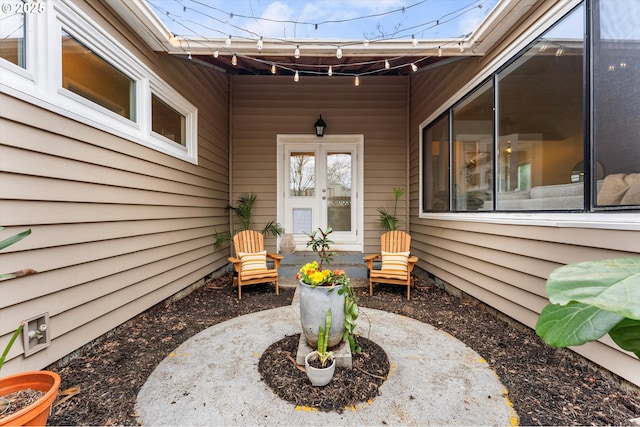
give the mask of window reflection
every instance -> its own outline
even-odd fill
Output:
[[[289,182],[290,194],[292,196],[311,196],[315,195],[315,156],[313,152],[292,152],[290,155],[290,169],[289,174],[290,178]]]
[[[423,166],[425,173],[425,178],[423,184],[423,211],[441,212],[449,211],[449,123],[448,114],[442,116],[428,127],[424,129],[423,139],[424,143],[423,154]]]
[[[572,182],[573,165],[584,160],[584,74],[583,7],[574,12],[545,34],[516,60],[498,75],[498,176],[497,210],[555,210],[584,208],[584,188],[581,182]]]
[[[62,36],[62,87],[107,109],[121,116],[131,120],[135,120],[134,96],[134,82],[123,73],[114,67],[81,43],[63,31]]]
[[[17,7],[12,7],[13,10],[11,14],[6,15],[2,12],[0,23],[0,57],[10,62],[23,68],[26,68],[25,27],[25,13],[16,13]]]
[[[454,210],[459,211],[492,210],[493,164],[493,84],[489,81],[453,109],[453,160]]]

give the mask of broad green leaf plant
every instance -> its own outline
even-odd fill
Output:
[[[543,309],[536,325],[536,332],[547,344],[556,347],[578,346],[590,341],[595,341],[608,333],[615,343],[623,349],[633,353],[640,359],[640,258],[610,259],[569,264],[553,271],[548,278],[546,288],[550,303]]]

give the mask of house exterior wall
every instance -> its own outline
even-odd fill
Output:
[[[8,228],[1,235],[3,239],[27,228],[34,230],[31,236],[3,251],[0,270],[4,273],[32,267],[38,274],[0,282],[0,349],[4,346],[21,320],[47,312],[52,343],[48,348],[23,359],[21,343],[14,345],[2,374],[45,367],[139,313],[197,282],[207,275],[226,265],[226,254],[213,251],[214,226],[227,224],[228,216],[224,208],[228,201],[228,111],[229,89],[228,77],[214,70],[173,57],[158,55],[150,51],[105,8],[95,3],[76,2],[80,8],[198,109],[198,165],[189,163],[52,112],[4,93],[0,94],[0,224]]]
[[[277,174],[276,143],[278,134],[314,134],[313,125],[321,113],[327,125],[325,134],[364,134],[364,196],[364,252],[379,250],[379,238],[381,231],[377,225],[377,207],[389,208],[393,206],[393,187],[407,188],[407,137],[408,77],[361,77],[361,86],[354,86],[353,78],[336,76],[323,78],[302,78],[297,84],[289,76],[231,76],[232,103],[231,130],[232,140],[231,167],[232,203],[243,193],[252,192],[258,194],[252,220],[258,229],[277,216]],[[407,225],[407,210],[401,201],[398,212],[403,230]],[[265,244],[271,250],[275,249],[276,239],[267,237]]]
[[[534,328],[540,312],[548,302],[545,291],[546,279],[551,271],[565,264],[596,259],[634,257],[640,256],[640,224],[636,221],[622,220],[615,224],[616,213],[611,213],[611,223],[602,222],[595,224],[590,221],[594,214],[557,213],[551,220],[549,214],[543,216],[533,213],[496,214],[480,213],[420,214],[420,129],[426,119],[448,107],[462,88],[486,68],[519,33],[515,32],[488,57],[459,60],[415,75],[411,77],[410,172],[411,191],[410,212],[410,228],[412,236],[412,253],[419,257],[418,267],[495,308],[528,327]],[[607,336],[596,342],[573,348],[576,352],[636,385],[640,385],[640,361],[631,354],[621,351]]]

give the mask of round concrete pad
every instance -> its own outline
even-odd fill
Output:
[[[262,352],[270,345],[288,335],[300,333],[299,306],[295,304],[240,317],[213,326],[191,338],[161,362],[140,391],[137,402],[139,421],[146,425],[459,425],[517,425],[518,418],[507,398],[506,390],[494,373],[479,355],[451,336],[431,326],[409,318],[378,310],[365,309],[359,320],[360,333],[378,344],[387,352],[391,366],[390,375],[380,389],[380,395],[372,401],[362,403],[339,414],[335,412],[324,413],[308,407],[297,407],[278,398],[261,380],[257,366]],[[368,335],[367,316],[371,322],[371,331]]]

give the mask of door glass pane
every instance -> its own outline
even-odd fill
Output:
[[[312,152],[291,152],[289,162],[290,168],[289,172],[290,180],[289,184],[290,190],[290,196],[315,196],[315,154]]]
[[[292,211],[292,216],[293,230],[292,230],[294,234],[311,233],[312,229],[312,209],[308,208],[294,208]]]
[[[493,190],[493,88],[492,82],[487,82],[472,94],[453,110],[453,163],[454,205],[453,210],[460,211],[492,210]]]
[[[327,202],[327,224],[335,231],[351,231],[351,205],[352,181],[351,166],[352,156],[350,152],[327,152],[327,186],[326,190]]]
[[[20,11],[15,2],[2,3],[3,6],[7,5],[11,12],[6,15],[2,14],[0,18],[0,56],[8,61],[21,67],[26,69],[25,52],[25,15],[23,11]]]
[[[596,164],[591,171],[592,193],[598,192],[594,199],[597,206],[636,206],[640,205],[640,161],[640,27],[637,20],[640,15],[640,3],[636,0],[600,0],[593,9],[595,18],[593,60],[594,136]]]
[[[582,182],[572,182],[574,165],[584,160],[584,24],[584,7],[579,7],[543,35],[515,61],[498,75],[498,128],[499,132],[497,177],[498,183],[497,210],[575,210],[584,208],[584,191]]]

